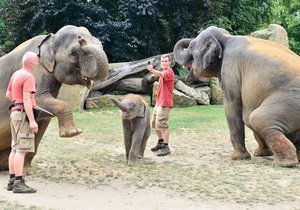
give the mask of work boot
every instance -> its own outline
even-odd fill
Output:
[[[165,156],[171,154],[169,147],[167,144],[163,144],[162,148],[160,150],[157,155],[158,156]]]
[[[158,141],[156,146],[151,148],[151,151],[154,152],[158,151],[158,150],[162,149],[162,147],[164,144],[164,142],[160,140]]]
[[[13,188],[13,192],[16,193],[35,193],[37,190],[28,186],[25,184],[25,180],[23,179],[21,180],[15,180]]]
[[[10,178],[7,185],[7,191],[12,191],[13,190],[14,180],[15,182],[15,177],[11,178]]]

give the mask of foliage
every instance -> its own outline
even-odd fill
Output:
[[[278,0],[274,1],[270,0],[189,0],[167,0],[161,1],[155,0],[35,0],[1,0],[0,5],[0,46],[7,52],[22,42],[38,34],[54,33],[63,26],[69,24],[87,27],[92,34],[101,40],[108,55],[110,62],[125,61],[140,59],[157,54],[171,52],[175,43],[182,37],[194,37],[201,28],[205,28],[210,25],[216,25],[224,28],[235,34],[248,34],[262,27],[266,27],[272,20],[284,26],[289,34],[291,47],[299,53],[299,4],[297,0]]]
[[[275,23],[279,24],[285,28],[288,34],[289,38],[289,44],[292,50],[299,54],[300,54],[300,1],[298,0],[274,0],[273,6],[272,9],[272,22]]]
[[[236,0],[210,0],[208,6],[211,17],[206,25],[210,25],[213,24],[226,29],[234,34],[238,34],[243,35],[249,34],[265,24],[269,20],[270,16],[270,12],[271,0],[242,0],[244,1]]]

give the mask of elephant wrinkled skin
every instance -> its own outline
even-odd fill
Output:
[[[230,157],[233,159],[249,159],[251,157],[245,146],[245,136],[244,125],[248,126],[253,131],[255,139],[258,143],[258,148],[253,155],[258,156],[265,156],[274,155],[273,163],[280,166],[289,167],[295,166],[299,162],[300,154],[300,57],[284,46],[269,41],[246,36],[234,36],[222,28],[212,26],[202,31],[195,39],[183,39],[178,41],[174,48],[174,55],[176,60],[179,64],[191,67],[191,72],[196,78],[201,76],[208,77],[214,76],[219,78],[221,87],[224,94],[224,104],[225,112],[230,132],[230,137],[234,150]]]
[[[70,105],[56,98],[62,83],[69,84],[79,84],[89,87],[92,80],[105,79],[108,72],[108,61],[105,53],[96,38],[91,35],[87,29],[83,27],[65,26],[59,30],[56,34],[43,35],[37,36],[23,43],[7,54],[0,58],[0,85],[1,113],[2,119],[0,125],[0,168],[7,168],[7,161],[10,150],[11,135],[10,131],[9,118],[10,112],[8,108],[11,103],[5,96],[9,80],[11,76],[14,72],[22,67],[22,57],[28,51],[32,51],[38,54],[39,58],[39,63],[32,73],[36,80],[36,89],[37,87],[36,97],[37,105],[49,111],[57,116],[59,125],[59,135],[62,137],[71,137],[79,134],[83,131],[75,126]],[[50,116],[40,114],[36,120],[39,127],[39,131],[36,135],[35,142],[36,149],[35,153],[30,153],[26,155],[25,166],[30,166],[32,159],[36,152],[41,139],[50,121]]]
[[[109,99],[114,103],[121,109],[122,113],[123,132],[127,163],[129,165],[133,165],[136,161],[138,157],[141,158],[143,157],[147,142],[150,135],[151,130],[150,125],[150,113],[149,108],[146,102],[139,96],[135,94],[128,94],[120,101],[113,98]]]

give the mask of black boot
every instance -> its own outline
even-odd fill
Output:
[[[37,190],[26,185],[24,179],[20,180],[15,180],[13,188],[13,192],[16,193],[35,193]]]
[[[12,191],[13,190],[14,180],[15,182],[15,177],[11,178],[10,178],[7,185],[7,191]]]
[[[163,140],[159,139],[156,146],[151,148],[151,151],[154,152],[155,152],[161,149],[164,144]]]
[[[158,153],[157,156],[165,156],[171,154],[170,149],[168,145],[169,144],[163,144],[162,148],[161,149]]]

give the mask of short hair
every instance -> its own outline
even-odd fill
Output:
[[[25,66],[25,64],[33,59],[38,59],[38,58],[37,54],[31,51],[29,51],[25,53],[22,59],[23,66],[24,64]]]
[[[167,57],[171,63],[172,59],[170,55],[171,54],[164,54],[160,57],[162,58],[166,58]]]

